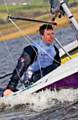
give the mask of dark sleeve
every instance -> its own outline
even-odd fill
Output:
[[[61,65],[61,59],[59,53],[59,51],[56,46],[54,46],[56,51],[56,54],[54,59],[53,64],[55,67],[55,68]]]
[[[14,69],[12,77],[11,76],[10,81],[7,87],[7,88],[13,90],[11,91],[16,91],[16,87],[18,83],[18,82],[20,79],[20,78],[27,69],[29,66],[30,65],[32,64],[37,57],[37,55],[38,51],[36,47],[30,45],[26,47],[25,47],[22,54],[18,60],[18,62],[16,68]]]

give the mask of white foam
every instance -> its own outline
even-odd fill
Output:
[[[46,109],[55,105],[56,104],[56,100],[59,100],[57,101],[64,103],[62,102],[68,101],[66,102],[71,102],[77,100],[78,94],[78,89],[63,89],[59,91],[54,90],[56,91],[52,91],[48,90],[37,93],[30,95],[32,94],[28,94],[24,92],[20,93],[17,95],[10,97],[1,98],[0,101],[0,105],[3,103],[7,105],[12,105],[9,107],[12,107],[16,105],[23,104],[29,104],[31,109],[36,110],[34,111],[38,111],[41,110]]]

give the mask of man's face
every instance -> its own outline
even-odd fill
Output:
[[[54,40],[55,34],[54,36],[54,31],[50,29],[46,30],[48,29],[44,30],[44,33],[42,37],[44,42],[49,43],[47,44],[51,44]]]

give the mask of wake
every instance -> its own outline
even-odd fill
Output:
[[[8,109],[18,110],[16,111],[29,109],[37,112],[42,111],[46,109],[51,108],[51,107],[56,105],[57,104],[61,104],[59,103],[63,104],[67,102],[67,103],[70,102],[68,103],[73,103],[78,101],[78,89],[61,89],[63,90],[55,91],[57,90],[52,91],[48,90],[42,91],[38,93],[31,94],[27,94],[27,92],[24,92],[26,91],[17,94],[17,95],[6,97],[0,98],[0,111],[5,111],[6,109],[10,110]]]

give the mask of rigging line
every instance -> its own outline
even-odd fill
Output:
[[[40,71],[40,75],[42,79],[43,75],[41,68],[39,57],[38,56],[38,60]]]
[[[9,59],[10,57],[13,65],[14,67],[15,65],[15,63],[14,58],[11,53],[7,44],[5,40],[4,45],[5,45],[8,52]],[[4,4],[6,8],[7,13],[9,14],[9,10],[8,9],[6,0],[4,0]],[[7,76],[7,74],[3,76],[3,78]],[[9,76],[9,75],[8,74],[8,76]]]
[[[17,66],[16,65],[15,63],[16,63],[13,56],[12,55],[7,44],[7,42],[4,42],[4,44],[8,52],[9,59],[10,57],[13,65],[13,66]],[[0,77],[0,79],[4,78],[8,76],[12,75],[12,73],[7,73],[9,74],[6,74]],[[20,76],[18,71],[17,68],[15,68],[18,76],[20,80]]]
[[[6,0],[3,0],[4,2],[5,7],[8,14],[9,16],[9,11]]]
[[[49,19],[50,18],[53,25],[57,26],[57,23],[54,21],[52,21],[52,15],[50,11],[50,8],[49,10],[47,6],[46,9],[46,10],[49,15]],[[50,7],[50,1],[48,0],[47,4],[49,4],[49,9]]]
[[[25,32],[20,29],[15,23],[12,19],[9,18],[10,22],[21,32],[24,36],[24,39],[27,41],[26,37],[27,38],[29,39],[27,40],[30,40],[30,42],[28,41],[28,43],[33,42],[35,45],[36,45],[45,53],[53,60],[60,64],[57,60],[54,59],[51,55],[46,52],[46,50],[45,50],[38,44],[29,36],[28,35],[25,37]]]
[[[5,45],[8,52],[9,58],[11,58],[11,60],[14,66],[16,65],[15,62],[14,57],[12,55],[6,42],[4,42]],[[9,10],[8,9],[6,0],[4,0],[4,4],[6,8],[8,14],[9,16]],[[1,77],[2,78],[9,76],[11,73],[7,74]],[[17,73],[19,77],[20,78],[19,74],[16,68]]]
[[[55,40],[57,43],[63,50],[67,56],[71,59],[72,59],[69,53],[65,50],[63,46],[56,37]]]
[[[9,58],[11,58],[11,60],[14,66],[15,66],[15,62],[13,57],[10,51],[6,41],[4,42],[3,42],[7,50]],[[2,36],[2,32],[0,35]]]
[[[1,76],[0,75],[0,79],[2,79],[11,75],[12,75],[12,72],[8,73],[7,73]],[[2,32],[0,32],[0,36],[2,36]]]

